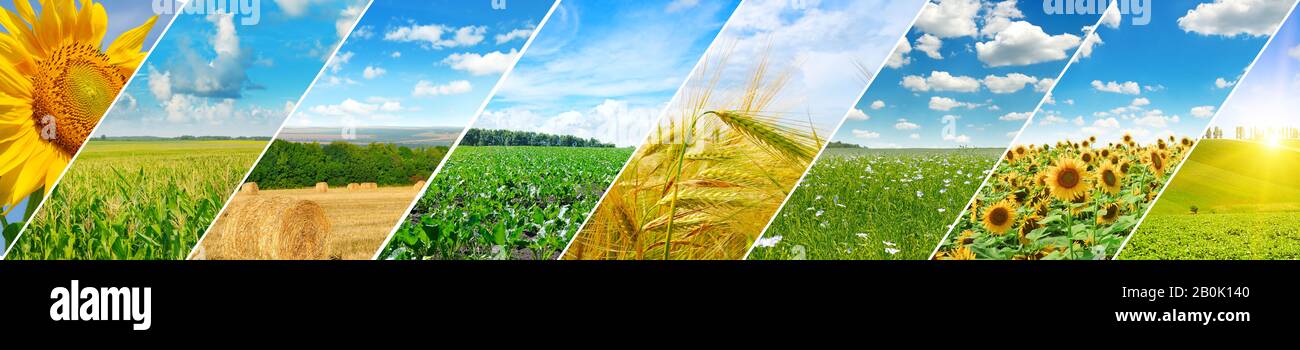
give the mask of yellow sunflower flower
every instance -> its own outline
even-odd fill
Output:
[[[103,49],[103,41],[108,29],[108,19],[104,6],[92,0],[83,0],[79,9],[73,0],[40,0],[40,14],[35,11],[28,0],[15,0],[15,13],[0,7],[0,24],[6,31],[0,34],[0,203],[8,210],[42,187],[48,192],[73,155],[77,152],[147,54],[141,51],[146,37],[158,17],[152,17],[140,26],[123,33]]]

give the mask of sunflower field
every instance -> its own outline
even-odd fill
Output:
[[[1104,260],[1112,257],[1172,175],[1194,143],[1190,138],[1157,139],[1153,144],[1141,145],[1130,135],[1125,135],[1120,143],[1098,145],[1095,136],[1080,142],[1063,141],[1053,145],[1020,145],[1006,152],[993,174],[943,242],[935,258],[942,260]]]

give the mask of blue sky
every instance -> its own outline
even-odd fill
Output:
[[[594,138],[621,146],[633,146],[641,142],[651,126],[655,125],[663,110],[740,1],[657,0],[642,1],[564,0],[557,8],[483,114],[475,124],[474,128],[522,130]]]
[[[307,95],[298,111],[287,124],[294,127],[387,126],[422,127],[465,127],[504,72],[513,65],[525,43],[553,5],[552,0],[514,0],[503,10],[493,9],[489,0],[441,0],[430,2],[380,0],[372,5],[325,74]]]
[[[835,140],[875,148],[903,148],[1006,147],[1082,44],[1086,27],[1094,26],[1100,18],[1099,14],[1053,15],[1045,14],[1041,1],[945,0],[928,4],[916,24],[891,56],[877,78],[835,135]]]
[[[1225,137],[1233,137],[1231,129],[1237,126],[1258,127],[1300,127],[1300,84],[1300,18],[1293,14],[1284,24],[1272,41],[1223,107],[1213,124],[1225,128]]]
[[[240,16],[224,15],[184,14],[178,16],[164,40],[160,41],[115,106],[106,116],[95,135],[172,137],[184,135],[223,136],[271,136],[280,126],[291,109],[316,76],[337,44],[360,15],[368,1],[361,0],[275,0],[260,2],[260,24],[242,25]]]
[[[1231,89],[1294,4],[1293,0],[1207,0],[1203,1],[1162,1],[1153,4],[1150,25],[1134,25],[1127,15],[1114,27],[1103,25],[1097,32],[1104,44],[1098,45],[1090,57],[1081,59],[1068,70],[1052,94],[1053,104],[1046,105],[1017,140],[1017,144],[1053,143],[1063,139],[1079,140],[1096,135],[1101,143],[1116,142],[1127,132],[1144,144],[1169,135],[1199,137]]]

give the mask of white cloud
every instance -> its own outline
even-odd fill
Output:
[[[1086,125],[1085,124],[1085,120],[1081,117],[1083,116],[1078,116],[1072,121],[1075,125],[1080,126]]]
[[[895,129],[900,130],[916,130],[922,128],[918,124],[912,123],[905,119],[898,119],[897,123],[894,126]]]
[[[664,106],[646,107],[633,107],[627,101],[608,99],[589,109],[569,110],[552,115],[542,115],[526,108],[510,108],[502,110],[488,110],[481,115],[474,126],[480,128],[531,131],[559,135],[571,135],[581,138],[595,138],[603,142],[611,143],[624,147],[636,145],[644,141],[645,132],[651,129],[658,119]]]
[[[1013,113],[1008,113],[998,118],[999,120],[1006,121],[1022,121],[1026,120],[1030,117],[1032,113],[1026,112],[1011,112]]]
[[[924,53],[929,57],[933,59],[940,60],[944,58],[940,52],[943,44],[942,40],[937,37],[930,34],[925,34],[917,39],[915,49]]]
[[[988,7],[985,12],[984,24],[980,31],[981,35],[985,37],[992,37],[1008,27],[1012,22],[1012,20],[1024,17],[1023,13],[1018,9],[1016,0],[1006,0]]]
[[[1193,117],[1200,118],[1207,118],[1211,117],[1215,114],[1216,108],[1215,106],[1199,106],[1191,109],[1190,113]]]
[[[871,109],[875,110],[879,110],[885,107],[886,107],[886,103],[884,101],[880,100],[875,100],[870,106]]]
[[[1122,82],[1122,83],[1113,81],[1104,83],[1095,79],[1091,84],[1093,88],[1099,91],[1104,92],[1137,95],[1141,93],[1142,87],[1137,83],[1132,81]]]
[[[166,101],[171,99],[172,91],[170,76],[170,72],[163,73],[158,71],[151,65],[148,68],[148,85],[149,89],[155,98],[159,101]]]
[[[389,56],[392,58],[397,59],[395,58],[400,58],[402,57],[402,53],[399,51],[395,51]]]
[[[348,118],[363,118],[369,120],[390,120],[396,117],[390,113],[406,111],[399,101],[395,100],[375,100],[371,103],[362,102],[349,98],[337,104],[327,105],[317,105],[307,109],[312,115],[319,116],[330,117],[335,119]]]
[[[1038,78],[1018,73],[1012,73],[1005,76],[988,75],[983,80],[984,85],[992,92],[996,94],[1006,94],[1018,92],[1030,84],[1035,84],[1039,82]]]
[[[946,134],[942,137],[944,141],[948,141],[960,144],[967,144],[971,142],[971,138],[967,135],[964,134],[960,135]]]
[[[912,50],[910,43],[904,38],[903,38],[887,60],[886,64],[889,68],[898,69],[910,63],[911,59],[908,55]]]
[[[1146,98],[1140,97],[1141,98],[1136,98],[1132,101],[1131,106],[1138,107],[1140,107],[1150,105],[1150,100]]]
[[[1237,83],[1237,81],[1229,81],[1221,77],[1216,79],[1215,86],[1220,89],[1224,89],[1235,86]]]
[[[1297,45],[1297,46],[1293,48],[1288,51],[1289,56],[1290,56],[1298,60],[1300,60],[1300,45]]]
[[[384,75],[388,72],[385,69],[371,66],[367,66],[363,72],[363,77],[366,79],[374,79]]]
[[[1181,119],[1178,115],[1170,116],[1166,115],[1160,110],[1156,109],[1156,110],[1147,111],[1142,116],[1135,119],[1133,121],[1135,125],[1157,128],[1166,128],[1170,124],[1179,123]]]
[[[881,136],[879,133],[866,130],[855,129],[851,131],[854,136],[860,139],[877,139]]]
[[[909,138],[915,140],[920,139],[920,135],[916,133],[913,133],[909,135]]]
[[[525,40],[532,34],[533,30],[531,29],[516,29],[504,34],[499,34],[495,36],[495,40],[498,45],[506,43],[515,40]]]
[[[1055,114],[1048,114],[1043,116],[1043,118],[1039,118],[1039,124],[1042,125],[1063,124],[1069,121]]]
[[[1048,78],[1043,78],[1038,81],[1035,85],[1035,91],[1041,93],[1049,93],[1056,83],[1056,79]]]
[[[915,27],[924,32],[942,38],[951,38],[976,35],[978,31],[975,20],[981,8],[980,2],[976,0],[941,0],[938,4],[927,2],[921,14],[915,23]]]
[[[358,3],[342,9],[335,23],[337,37],[341,39],[348,36],[348,34],[356,25],[358,20],[365,10],[363,3]],[[365,39],[373,35],[373,33],[362,30],[359,37]]]
[[[1101,19],[1101,24],[1114,29],[1119,27],[1121,23],[1122,17],[1122,13],[1119,11],[1118,2],[1113,2],[1107,9],[1103,15]]]
[[[1094,48],[1099,45],[1103,45],[1104,41],[1101,39],[1099,34],[1094,32],[1086,35],[1084,40],[1081,45],[1079,49],[1079,58],[1089,58],[1092,53]]]
[[[865,121],[870,119],[870,116],[860,109],[855,108],[848,112],[846,117],[848,120],[852,120]]]
[[[442,95],[448,95],[466,93],[472,91],[472,86],[470,82],[465,80],[459,80],[440,85],[435,85],[434,83],[424,80],[419,80],[413,90],[412,95],[416,97],[426,97]]]
[[[957,100],[945,97],[933,96],[929,102],[929,108],[938,111],[948,111],[960,107],[975,108],[981,105],[977,104],[958,101]]]
[[[1216,35],[1230,37],[1241,35],[1254,36],[1266,36],[1272,34],[1293,5],[1293,1],[1263,0],[1217,0],[1212,3],[1204,3],[1199,5],[1177,21],[1180,28],[1185,31],[1210,36]]]
[[[699,0],[674,0],[666,7],[665,12],[670,13],[674,13],[693,8],[699,5]]]
[[[975,43],[977,56],[981,62],[990,67],[1015,66],[1027,65],[1064,59],[1068,58],[1067,51],[1080,45],[1081,38],[1071,34],[1049,35],[1041,27],[1022,21],[1011,22],[1005,29],[996,34],[992,41]]]
[[[340,72],[343,68],[345,64],[349,63],[351,59],[355,56],[355,53],[350,51],[339,52],[329,63],[329,68],[330,72],[335,73]]]
[[[497,51],[482,55],[475,53],[459,53],[450,55],[442,61],[444,63],[457,70],[466,71],[474,75],[500,74],[508,70],[514,63],[518,56],[518,52],[515,48],[508,53]]]
[[[486,27],[482,26],[468,26],[457,28],[435,24],[421,25],[417,23],[405,26],[397,27],[388,31],[383,38],[388,41],[401,42],[417,42],[428,48],[437,49],[472,46],[480,43],[485,39]]]
[[[956,76],[944,71],[932,71],[929,77],[922,77],[913,75],[905,76],[900,84],[904,87],[915,92],[940,91],[969,92],[977,92],[980,88],[980,83],[977,79],[966,76]]]

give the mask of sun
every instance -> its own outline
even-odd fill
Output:
[[[42,188],[48,193],[59,175],[80,148],[146,55],[141,51],[146,37],[157,20],[155,15],[141,25],[122,34],[101,50],[108,27],[107,13],[102,5],[92,0],[83,0],[79,8],[73,0],[39,0],[40,12],[35,11],[28,0],[15,0],[16,13],[0,7],[0,24],[5,30],[0,36],[0,204],[4,205],[6,213],[28,196]]]

